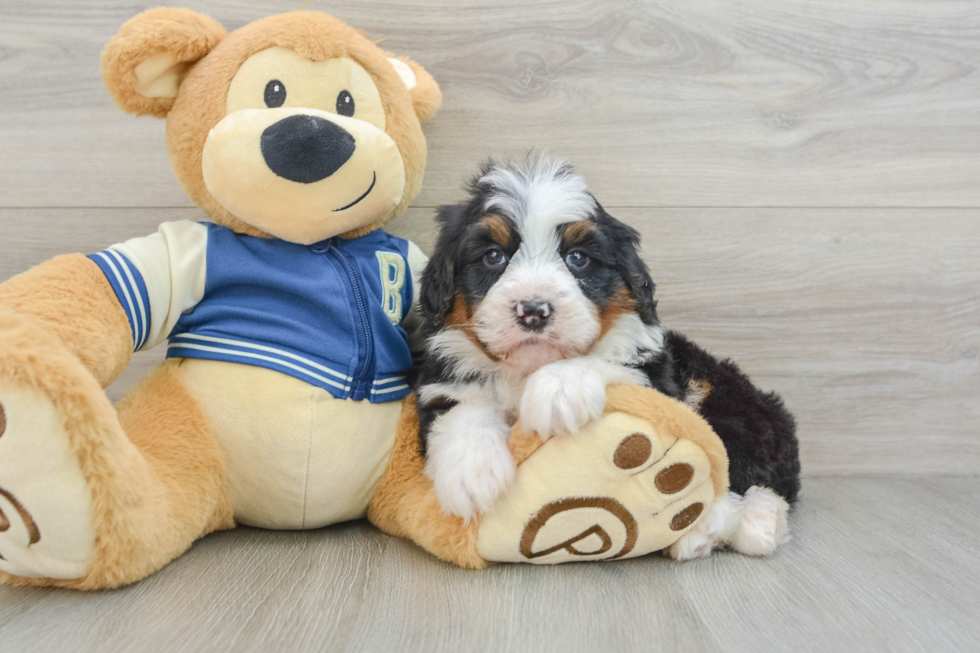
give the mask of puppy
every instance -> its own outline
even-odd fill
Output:
[[[705,417],[727,446],[732,491],[720,499],[705,518],[667,553],[679,559],[704,556],[725,543],[746,554],[766,555],[787,538],[786,512],[799,490],[798,448],[794,421],[776,395],[759,392],[732,361],[719,361],[677,333],[663,330],[658,321],[653,281],[638,251],[639,233],[609,215],[588,191],[584,181],[562,160],[532,155],[522,162],[488,163],[470,184],[468,201],[439,208],[440,233],[434,254],[423,273],[421,299],[426,355],[418,380],[421,438],[426,467],[444,511],[468,520],[488,510],[513,477],[516,467],[507,447],[510,429],[517,419],[543,438],[574,432],[603,414],[607,384],[623,382],[647,386],[686,402]]]

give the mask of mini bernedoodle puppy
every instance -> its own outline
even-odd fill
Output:
[[[516,467],[506,445],[510,429],[517,419],[544,439],[570,433],[603,414],[608,383],[626,382],[648,386],[687,403],[708,421],[726,445],[730,461],[731,492],[717,501],[707,516],[667,552],[677,559],[701,557],[722,544],[751,555],[766,555],[787,538],[786,512],[799,491],[799,462],[794,420],[777,395],[762,392],[729,360],[719,361],[678,333],[663,330],[658,320],[653,281],[638,251],[639,233],[607,214],[566,162],[542,156],[529,156],[525,161],[486,165],[470,185],[469,200],[439,208],[440,236],[422,280],[421,301],[427,349],[418,380],[421,439],[427,469],[444,511],[468,519],[488,510],[513,477]]]

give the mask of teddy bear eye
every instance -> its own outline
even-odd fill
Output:
[[[279,80],[274,79],[268,82],[265,88],[264,95],[264,100],[267,107],[272,108],[281,107],[285,101],[286,97],[286,89],[283,83]]]
[[[338,114],[349,117],[354,115],[355,109],[355,103],[353,97],[347,90],[343,90],[338,95],[336,101],[336,110]]]

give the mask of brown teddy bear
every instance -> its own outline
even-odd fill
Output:
[[[441,92],[428,73],[409,59],[392,57],[361,33],[322,12],[296,12],[265,18],[227,34],[217,22],[189,10],[161,8],[142,13],[125,24],[103,53],[104,82],[123,111],[167,119],[167,142],[175,175],[208,221],[163,223],[157,233],[113,246],[97,254],[60,256],[0,285],[0,571],[5,582],[89,589],[112,588],[141,579],[159,569],[205,534],[241,523],[267,528],[309,529],[368,515],[386,531],[410,537],[446,560],[477,568],[494,559],[545,562],[632,556],[663,548],[682,535],[727,484],[725,449],[706,423],[681,404],[637,387],[611,390],[607,415],[584,433],[542,443],[516,429],[511,443],[520,466],[514,487],[491,513],[468,524],[440,512],[418,454],[417,420],[405,375],[412,363],[418,281],[426,257],[412,244],[380,230],[419,193],[427,155],[421,124],[439,109]],[[133,352],[166,342],[169,357],[113,408],[103,391],[128,364]]]

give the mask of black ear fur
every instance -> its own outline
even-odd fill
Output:
[[[648,269],[639,252],[640,236],[638,231],[608,214],[596,200],[597,212],[597,222],[614,244],[616,255],[616,263],[620,273],[630,290],[631,295],[637,303],[637,311],[644,323],[655,324],[659,322],[656,309],[658,302],[654,299],[655,285]]]
[[[433,255],[426,265],[421,282],[420,307],[424,321],[422,329],[426,337],[442,330],[445,319],[454,307],[456,290],[455,275],[457,270],[462,229],[464,225],[464,217],[469,205],[465,203],[439,206],[436,219],[439,225],[439,235]]]

